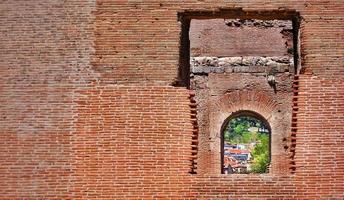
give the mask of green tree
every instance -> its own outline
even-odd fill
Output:
[[[244,144],[257,143],[251,153],[253,157],[253,162],[251,166],[251,172],[256,173],[263,173],[267,172],[267,168],[269,164],[270,160],[269,155],[270,157],[269,140],[269,134],[264,132],[250,132],[249,129],[251,127],[255,127],[260,128],[267,129],[263,123],[263,122],[257,119],[250,117],[245,116],[243,117],[238,117],[231,120],[230,121],[224,132],[224,140],[231,144]]]
[[[269,135],[266,133],[259,133],[258,136],[258,140],[260,143],[256,145],[253,151],[252,152],[253,159],[253,163],[251,166],[251,171],[255,173],[266,173],[270,161],[269,160]]]

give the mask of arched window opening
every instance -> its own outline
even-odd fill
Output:
[[[271,130],[266,120],[258,114],[250,111],[246,111],[233,114],[226,120],[222,128],[222,172],[225,174],[237,174],[260,173],[267,173],[270,164],[271,146]]]

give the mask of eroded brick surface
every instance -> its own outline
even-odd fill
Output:
[[[194,19],[196,20],[191,20],[190,31],[191,55],[194,56],[211,56],[216,55],[221,57],[236,56],[254,56],[258,55],[263,56],[278,56],[287,54],[286,47],[288,39],[284,37],[281,33],[284,29],[286,31],[292,29],[291,21],[284,21],[280,22],[280,26],[271,24],[256,22],[251,24],[247,21],[241,22],[237,22],[232,24],[230,20],[220,19],[200,20]]]

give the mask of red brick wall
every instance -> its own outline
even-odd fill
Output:
[[[343,18],[344,4],[342,0],[310,0],[306,1],[284,0],[192,1],[160,1],[150,0],[144,1],[108,0],[88,1],[70,0],[66,1],[19,0],[17,1],[0,1],[0,138],[0,178],[0,199],[103,198],[136,199],[140,197],[148,199],[245,199],[342,199],[344,195],[343,118],[344,33]],[[296,153],[295,157],[296,167],[295,174],[255,176],[245,179],[218,175],[212,178],[188,174],[192,124],[189,120],[188,93],[185,89],[169,87],[177,77],[178,69],[180,24],[177,20],[177,13],[187,10],[213,10],[240,7],[246,10],[275,10],[292,9],[298,11],[303,18],[301,26],[301,48],[305,75],[300,76],[300,91]],[[138,172],[134,171],[138,161],[142,163]]]
[[[19,84],[1,84],[0,117],[1,115],[0,130],[0,173],[1,177],[0,194],[0,199],[31,198],[64,198],[68,196],[68,189],[71,183],[72,163],[74,159],[73,154],[73,148],[71,142],[73,119],[71,91],[73,89],[69,86],[50,86],[41,84],[23,85]]]
[[[62,95],[56,90],[51,90],[52,94],[56,99],[48,102],[54,105],[54,109],[43,110],[47,103],[43,101],[34,101],[34,97],[42,93],[42,89],[31,89],[30,93],[20,93],[26,98],[19,103],[26,103],[39,108],[23,108],[23,112],[16,111],[22,118],[9,115],[5,119],[13,117],[12,123],[2,124],[0,148],[1,165],[0,170],[3,182],[0,186],[0,198],[20,198],[104,198],[135,199],[139,198],[188,199],[193,197],[190,191],[191,147],[192,127],[190,115],[190,108],[189,91],[185,89],[177,89],[170,86],[153,87],[111,86],[91,86],[74,90],[72,101],[63,101],[73,106],[54,104]],[[13,112],[16,108],[11,108],[7,112]],[[15,98],[21,98],[19,94]]]
[[[239,56],[279,56],[288,55],[287,44],[286,46],[287,39],[280,32],[284,29],[280,27],[255,27],[251,26],[235,27],[229,27],[224,19],[211,19],[209,20],[191,20],[190,30],[190,34],[191,56],[216,56],[220,57]]]
[[[343,78],[337,78],[327,79],[320,76],[305,74],[300,77],[300,89],[298,102],[299,106],[296,142],[297,142],[295,159],[297,168],[295,177],[299,185],[298,190],[300,193],[300,198],[329,199],[342,199],[344,196],[343,187],[344,189],[344,160],[343,152],[344,148],[343,144],[344,116],[344,82]]]
[[[198,196],[197,199],[214,199],[218,200],[235,199],[242,199],[246,200],[255,199],[267,199],[271,200],[280,199],[299,199],[295,191],[295,183],[293,177],[283,176],[265,175],[267,174],[258,175],[232,174],[231,176],[225,175],[211,175],[199,177],[196,178],[197,181],[196,188],[198,192]]]
[[[76,120],[72,140],[74,158],[73,163],[73,176],[76,180],[73,185],[72,193],[83,198],[95,197],[100,198],[137,199],[142,198],[180,199],[192,197],[188,186],[190,182],[191,146],[192,127],[190,123],[190,103],[187,90],[168,87],[142,87],[120,86],[97,86],[78,90],[76,103],[77,103],[75,116]]]
[[[96,74],[90,71],[90,55],[93,51],[92,45],[93,35],[92,21],[95,16],[89,15],[95,8],[95,4],[90,1],[82,3],[78,1],[71,1],[19,0],[17,1],[0,1],[0,8],[0,136],[0,199],[48,199],[52,198],[63,199],[71,196],[70,189],[75,178],[72,177],[75,172],[73,166],[74,156],[72,142],[75,103],[74,90],[87,84],[95,79]]]

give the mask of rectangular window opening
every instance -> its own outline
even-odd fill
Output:
[[[276,26],[283,26],[284,21],[290,24],[281,33],[285,38],[289,40],[285,45],[287,54],[293,58],[293,67],[291,71],[294,75],[300,73],[301,68],[300,53],[300,26],[301,18],[298,12],[293,10],[251,11],[244,11],[241,9],[224,9],[219,11],[197,11],[178,13],[178,18],[181,28],[180,39],[179,58],[178,77],[174,85],[177,86],[190,88],[190,77],[192,77],[192,58],[197,57],[197,53],[202,57],[201,55],[206,55],[206,57],[244,57],[245,55],[257,57],[269,57],[269,52],[261,53],[252,51],[241,54],[237,52],[235,53],[228,51],[226,52],[210,51],[214,49],[222,49],[230,47],[234,49],[234,45],[226,45],[226,42],[219,46],[219,42],[211,42],[201,48],[197,48],[197,44],[193,44],[201,42],[195,38],[195,32],[194,27],[200,24],[206,24],[206,21],[215,21],[215,28],[221,19],[229,27],[258,27],[267,29],[272,28],[276,28]],[[247,46],[240,46],[241,50],[248,49]],[[249,48],[258,47],[256,46],[249,46]],[[272,46],[272,52],[275,46]],[[209,47],[208,53],[206,47]],[[260,40],[254,41],[259,43]],[[227,35],[231,35],[230,31]],[[240,42],[240,38],[236,45]]]

